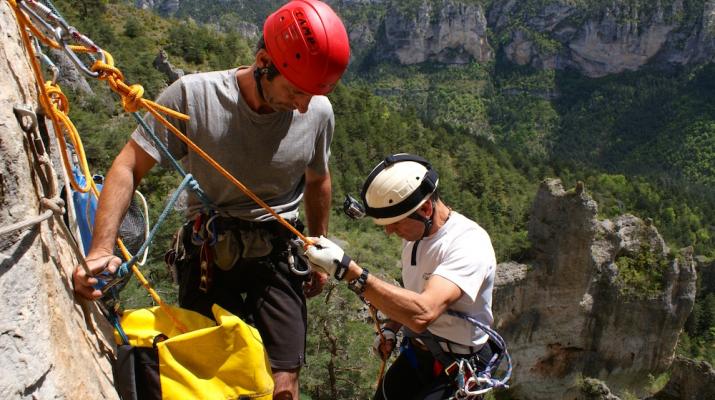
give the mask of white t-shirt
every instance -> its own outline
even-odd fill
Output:
[[[435,234],[421,240],[417,246],[416,265],[411,265],[413,247],[416,242],[403,241],[402,260],[402,275],[405,288],[421,294],[427,281],[434,273],[456,284],[462,291],[462,296],[448,308],[468,315],[489,327],[493,322],[492,307],[492,292],[496,267],[496,257],[488,233],[475,222],[453,211],[445,224]],[[480,346],[487,342],[488,336],[473,324],[462,318],[443,313],[427,329],[436,335],[465,346]]]

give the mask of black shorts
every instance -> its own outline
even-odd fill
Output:
[[[299,368],[305,364],[305,355],[307,324],[307,308],[302,286],[305,278],[291,272],[288,262],[290,250],[286,237],[276,237],[272,240],[273,250],[268,256],[258,258],[240,259],[228,272],[214,266],[211,270],[212,278],[210,286],[206,292],[199,289],[201,275],[199,255],[199,246],[193,245],[187,233],[183,241],[186,252],[185,258],[176,263],[179,286],[179,302],[181,307],[198,312],[212,319],[211,306],[217,304],[255,326],[260,333],[273,370],[289,370]],[[299,262],[303,262],[299,258],[295,258]]]

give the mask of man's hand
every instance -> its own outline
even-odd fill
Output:
[[[313,270],[311,273],[310,279],[304,283],[303,288],[305,296],[309,298],[313,297],[321,293],[323,289],[329,278],[327,274],[321,271]]]
[[[98,281],[94,276],[105,271],[111,274],[115,273],[121,264],[121,259],[111,254],[107,254],[96,256],[91,255],[85,260],[89,268],[91,275],[87,275],[85,269],[80,265],[76,266],[73,275],[74,290],[80,296],[89,300],[96,300],[102,296],[101,290],[96,289],[92,286],[97,285]]]
[[[372,348],[373,353],[378,356],[383,360],[386,360],[390,355],[394,349],[396,344],[396,337],[395,332],[391,329],[384,327],[381,329],[382,335],[376,333]]]
[[[346,256],[342,248],[325,237],[321,236],[318,238],[313,238],[314,244],[305,251],[305,254],[313,266],[313,267],[339,279],[341,279],[350,262],[350,258]],[[340,276],[336,276],[336,271],[338,271]]]

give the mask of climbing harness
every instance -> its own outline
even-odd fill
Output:
[[[239,260],[268,256],[273,250],[272,240],[279,237],[286,240],[288,246],[286,258],[290,272],[298,276],[305,276],[311,272],[309,265],[303,254],[304,242],[299,238],[286,237],[285,233],[278,231],[284,228],[272,222],[247,222],[239,219],[222,216],[213,210],[206,213],[200,213],[196,215],[191,223],[181,227],[173,247],[168,253],[168,265],[174,265],[176,261],[176,256],[179,252],[178,245],[183,241],[177,239],[184,234],[184,230],[188,228],[189,240],[192,245],[198,247],[198,253],[200,269],[200,290],[205,293],[210,289],[213,275],[212,270],[214,266],[224,271],[228,271],[233,268]],[[304,228],[298,219],[289,223],[300,231]]]
[[[482,395],[492,390],[508,388],[512,370],[512,362],[504,340],[497,332],[468,315],[452,310],[448,310],[447,314],[466,320],[473,324],[486,333],[489,339],[483,346],[488,346],[477,351],[466,350],[471,354],[463,354],[455,353],[452,349],[454,345],[448,340],[437,336],[428,331],[418,334],[407,330],[411,339],[405,338],[401,347],[401,353],[415,369],[419,363],[413,346],[417,346],[430,353],[434,361],[433,372],[434,376],[444,375],[454,383],[455,390],[449,400],[480,399]],[[502,362],[506,360],[506,366],[500,377],[496,377]],[[388,400],[386,390],[387,382],[383,382],[382,387],[383,398]],[[485,355],[482,350],[487,350]]]
[[[447,310],[449,315],[464,319],[473,324],[487,334],[490,340],[484,346],[488,346],[490,342],[495,344],[497,348],[483,369],[478,368],[477,361],[473,358],[459,357],[450,364],[446,364],[445,357],[435,355],[440,352],[444,354],[441,347],[437,342],[436,337],[427,331],[427,336],[422,336],[423,341],[435,358],[443,364],[444,370],[449,375],[454,375],[457,384],[457,390],[454,395],[453,399],[472,399],[495,389],[508,388],[508,382],[511,376],[512,368],[512,361],[504,339],[494,330],[469,315],[453,310]],[[496,378],[495,375],[503,359],[507,361],[507,366],[502,378]]]

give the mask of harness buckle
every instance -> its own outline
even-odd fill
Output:
[[[445,367],[443,371],[445,375],[451,378],[459,369],[459,365],[458,361],[454,361],[454,362],[450,364],[451,365]]]

